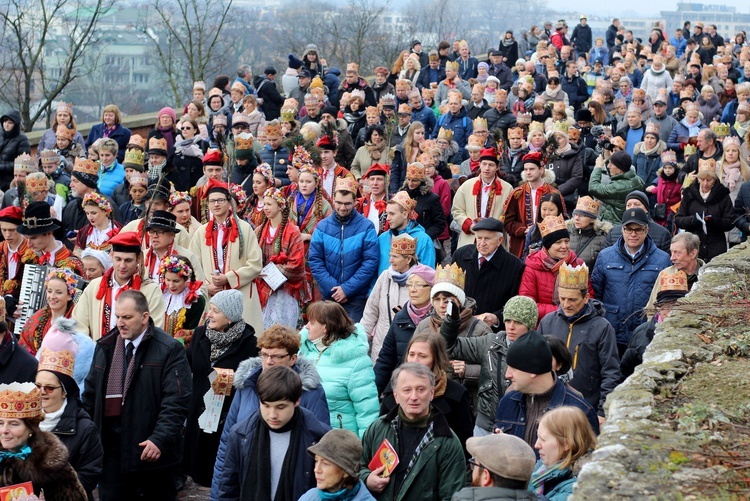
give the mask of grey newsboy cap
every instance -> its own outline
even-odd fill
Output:
[[[536,459],[533,449],[523,440],[515,436],[506,434],[494,434],[486,436],[469,438],[466,443],[467,450],[480,465],[495,474],[504,478],[528,482],[534,470]]]
[[[333,429],[325,434],[318,443],[311,446],[306,450],[313,456],[320,456],[340,467],[346,473],[357,480],[360,468],[360,460],[363,449],[361,442],[357,436],[351,431],[344,429]]]

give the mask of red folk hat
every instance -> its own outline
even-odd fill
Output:
[[[132,252],[138,254],[141,252],[141,240],[137,232],[120,232],[109,240],[109,243],[112,244],[112,248],[114,252]]]
[[[4,209],[0,210],[0,222],[6,222],[17,225],[21,225],[23,221],[23,213],[21,208],[16,206],[9,206]]]

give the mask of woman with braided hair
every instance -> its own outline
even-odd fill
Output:
[[[203,282],[196,280],[193,264],[183,255],[167,255],[162,260],[159,266],[164,301],[166,309],[163,329],[187,347],[190,345],[194,329],[198,327],[203,316],[206,304],[206,300],[201,289]]]
[[[77,255],[87,248],[109,252],[111,248],[109,240],[120,232],[122,225],[118,222],[113,220],[112,213],[112,206],[107,198],[97,192],[90,192],[83,197],[82,206],[87,218],[89,222],[78,231],[75,242],[75,250]]]
[[[265,217],[263,208],[264,194],[269,188],[275,185],[272,168],[268,164],[264,163],[255,168],[252,178],[252,185],[253,193],[248,196],[247,203],[247,212],[243,218],[249,222],[255,229],[263,222]]]
[[[310,282],[305,279],[305,248],[298,228],[289,218],[288,202],[280,188],[269,188],[264,195],[264,212],[267,218],[255,231],[262,251],[264,264],[274,263],[287,280],[282,286],[274,290],[267,284],[262,275],[255,280],[263,313],[264,326],[266,329],[275,324],[279,324],[295,329],[301,328],[300,306],[306,304],[312,297]]]

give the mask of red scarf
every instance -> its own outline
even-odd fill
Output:
[[[145,266],[149,277],[152,276],[152,272],[153,266],[158,266],[160,259],[156,254],[153,249],[154,248],[149,248],[146,257],[145,262]],[[174,254],[173,249],[174,243],[171,243],[164,257]]]
[[[502,185],[499,178],[495,177],[494,182],[489,185],[489,192],[486,210],[484,215],[481,214],[481,193],[483,186],[483,181],[479,177],[474,185],[472,193],[476,198],[476,211],[478,219],[491,217],[492,211],[492,206],[496,195],[502,195]]]
[[[222,247],[226,246],[228,242],[232,242],[236,241],[239,235],[237,226],[233,221],[230,212],[224,224],[225,225],[225,229],[223,237]],[[212,217],[206,228],[205,243],[209,246],[216,248],[218,242],[216,240],[218,236],[218,227],[219,223]]]
[[[104,314],[102,320],[102,328],[101,332],[102,336],[109,331],[110,322],[112,311],[112,296],[111,291],[113,287],[113,280],[112,275],[115,268],[111,267],[103,275],[96,294],[96,300],[104,300]],[[142,283],[141,276],[137,274],[132,277],[130,281],[119,289],[117,296],[126,290],[140,290]]]

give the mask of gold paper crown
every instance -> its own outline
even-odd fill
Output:
[[[299,102],[294,98],[287,98],[286,100],[285,98],[283,105],[282,104],[282,109],[288,108],[298,110],[299,108]]]
[[[413,87],[410,80],[402,79],[398,79],[395,84],[395,89],[398,90],[409,90]]]
[[[526,125],[530,124],[532,120],[532,116],[531,113],[527,112],[525,113],[519,113],[517,117],[517,123],[520,124],[526,124]]]
[[[143,185],[147,187],[148,185],[148,175],[145,173],[139,173],[137,172],[130,175],[128,179],[131,186],[135,184]]]
[[[453,131],[450,129],[443,128],[441,127],[438,134],[437,138],[438,140],[443,139],[449,142],[452,141],[453,137]]]
[[[83,159],[79,157],[75,159],[73,171],[95,176],[98,176],[99,167],[98,163],[92,160],[87,159]]]
[[[126,150],[126,152],[124,156],[123,165],[130,164],[143,166],[145,158],[145,154],[142,150],[135,148],[131,148]]]
[[[463,269],[454,263],[453,264],[444,266],[439,265],[436,267],[436,271],[434,283],[448,283],[454,285],[464,291],[465,279],[465,273]]]
[[[296,109],[291,109],[287,108],[281,110],[280,121],[283,122],[291,122],[295,120],[296,113]],[[268,127],[267,125],[266,131],[267,137],[268,135]]]
[[[697,152],[697,146],[689,144],[687,144],[684,149],[683,153],[684,155],[685,160],[686,159]]]
[[[406,255],[416,255],[416,239],[415,239],[404,233],[404,234],[399,235],[392,238],[390,252],[391,254]]]
[[[421,96],[426,99],[428,98],[430,99],[434,99],[435,93],[436,92],[432,89],[426,87],[424,88],[423,88],[421,92]]]
[[[730,124],[726,123],[718,123],[712,122],[711,128],[719,138],[723,138],[730,135]]]
[[[549,133],[551,135],[555,133],[561,133],[567,136],[569,128],[567,121],[554,121],[551,126]]]
[[[248,132],[244,132],[234,137],[235,145],[235,150],[249,150],[253,148],[254,139],[252,134]]]
[[[222,90],[216,87],[212,87],[214,88],[211,88],[208,94],[208,97],[209,99],[214,96],[222,96],[223,94]]]
[[[555,112],[559,114],[566,114],[566,106],[564,102],[562,101],[557,101],[553,103],[553,112]]]
[[[270,122],[266,122],[266,138],[278,137],[282,136],[281,128],[281,124],[276,120],[271,120]]]
[[[667,150],[662,153],[661,158],[662,164],[665,164],[670,162],[676,164],[677,160],[675,152],[670,150]]]
[[[447,61],[445,65],[446,69],[451,69],[455,71],[458,71],[459,67],[458,62],[452,61]]]
[[[404,191],[398,191],[391,199],[388,203],[394,203],[400,206],[410,214],[414,209],[416,207],[417,201],[413,199]],[[409,177],[407,174],[407,178]]]
[[[72,141],[75,139],[76,129],[71,129],[65,126],[59,125],[55,132],[56,137],[58,137]]]
[[[167,151],[167,140],[164,138],[153,137],[149,140],[148,145],[149,151],[157,149]]]
[[[543,237],[556,231],[566,229],[566,225],[564,219],[562,215],[556,216],[549,216],[539,223],[539,229],[542,236]]]
[[[533,132],[540,132],[544,133],[544,127],[543,123],[534,121],[536,122],[531,122],[530,126],[529,127],[529,135]]]
[[[0,384],[0,417],[12,419],[20,419],[36,417],[42,415],[41,398],[41,393],[34,383],[14,383],[8,384]]]
[[[697,174],[699,178],[704,174],[709,174],[713,176],[713,177],[717,177],[716,166],[716,161],[712,158],[707,159],[698,159],[698,169]]]
[[[136,134],[131,135],[131,136],[127,146],[129,147],[132,146],[138,147],[145,151],[146,147],[146,139],[143,137],[137,134]]]
[[[38,370],[47,370],[59,372],[73,378],[73,374],[75,365],[75,356],[70,350],[54,351],[44,347],[41,351]]]
[[[481,117],[477,117],[473,122],[473,127],[474,131],[479,130],[488,130],[487,120],[486,119]]]
[[[508,134],[508,139],[514,138],[523,139],[524,137],[524,131],[522,128],[518,127],[513,127],[508,129],[507,136]]]
[[[411,115],[412,111],[412,109],[410,105],[406,103],[401,103],[398,107],[398,114],[407,114]]]
[[[685,272],[679,270],[673,273],[661,273],[659,278],[660,286],[660,291],[688,291],[689,289],[688,278]]]
[[[589,271],[585,263],[574,267],[571,266],[566,263],[563,263],[560,268],[558,276],[558,287],[563,289],[584,290],[588,290]]]
[[[60,101],[62,102],[59,102],[56,109],[56,113],[59,112],[65,112],[72,116],[73,114],[73,104],[64,102]]]
[[[648,122],[646,125],[645,134],[650,134],[648,133],[654,134],[658,137],[660,133],[660,126],[658,123],[654,122]]]
[[[346,69],[347,72],[354,71],[352,72],[357,72],[359,71],[359,67],[357,63],[352,62],[347,64]]]
[[[596,217],[598,215],[601,204],[602,203],[598,201],[589,196],[583,196],[578,199],[575,209],[577,211],[582,211],[587,213],[592,214]]]
[[[373,106],[370,106],[366,107],[366,116],[369,117],[378,117],[379,119],[380,113],[377,107]]]
[[[414,162],[407,166],[406,177],[408,179],[415,179],[422,180],[426,178],[425,168],[424,165],[418,162]]]
[[[47,149],[41,151],[39,155],[41,160],[42,164],[49,164],[59,162],[60,156],[55,150]]]
[[[468,139],[467,146],[471,146],[476,147],[481,149],[483,147],[484,143],[483,139],[473,134],[471,135],[470,135]]]
[[[14,165],[14,170],[20,172],[25,172],[29,173],[37,171],[37,162],[35,157],[33,157],[26,153],[24,153],[15,158]]]
[[[47,178],[45,174],[41,172],[35,172],[27,175],[26,182],[26,188],[28,192],[32,192],[36,193],[41,192],[45,192],[49,191],[48,182]]]
[[[633,98],[644,99],[645,99],[646,95],[646,90],[637,88],[633,90]]]
[[[506,90],[504,89],[497,89],[494,94],[495,100],[506,100],[508,94]]]
[[[346,176],[348,177],[338,178],[335,181],[335,192],[344,191],[352,193],[356,196],[358,189],[358,184],[356,180],[353,176]]]

